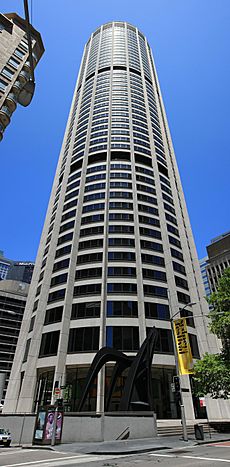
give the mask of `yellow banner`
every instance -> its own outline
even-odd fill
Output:
[[[181,375],[188,374],[193,374],[193,361],[187,328],[186,318],[181,318],[173,321],[175,339],[176,343],[177,353],[178,357],[179,369]]]

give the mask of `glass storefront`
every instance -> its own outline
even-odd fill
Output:
[[[82,368],[80,367],[70,367],[66,369],[66,387],[70,389],[68,389],[68,399],[64,400],[64,405],[65,411],[74,412],[78,410],[79,401],[82,394],[89,368],[89,367]],[[90,391],[83,408],[83,411],[96,411],[97,382],[97,377],[91,387]]]

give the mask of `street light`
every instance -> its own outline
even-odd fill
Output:
[[[181,420],[183,432],[183,437],[184,441],[188,441],[187,429],[186,424],[186,419],[184,407],[182,397],[181,383],[178,358],[176,345],[175,336],[174,332],[173,321],[175,317],[189,306],[192,306],[196,304],[196,302],[190,302],[185,305],[185,306],[170,317],[171,330],[172,332],[173,344],[175,360],[176,368],[176,372],[179,379],[180,387],[179,391],[180,395],[180,402],[181,416]]]

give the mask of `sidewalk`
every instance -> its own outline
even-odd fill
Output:
[[[56,451],[67,452],[90,454],[112,455],[131,454],[155,451],[167,449],[180,448],[202,444],[225,441],[230,441],[230,433],[217,433],[210,436],[206,434],[204,441],[197,441],[194,436],[189,436],[188,442],[183,441],[180,437],[176,436],[162,437],[159,436],[155,438],[147,439],[136,439],[121,441],[122,440],[116,441],[103,442],[91,443],[93,442],[61,444],[53,447]]]

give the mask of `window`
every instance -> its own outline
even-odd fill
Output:
[[[131,252],[121,252],[117,251],[119,252],[108,252],[108,260],[111,261],[135,261],[135,253]]]
[[[100,222],[104,221],[104,214],[94,214],[96,215],[92,215],[84,217],[83,216],[81,223],[82,225],[96,222]]]
[[[74,289],[74,296],[91,295],[96,295],[101,294],[101,284],[86,284],[88,285],[75,286]]]
[[[178,247],[179,248],[181,248],[181,244],[179,240],[174,238],[175,237],[173,237],[169,235],[169,240],[170,244],[172,244]]]
[[[91,254],[87,254],[79,256],[78,256],[77,260],[77,264],[83,264],[88,263],[101,262],[102,260],[102,253],[89,253]]]
[[[198,346],[197,336],[193,334],[189,334],[189,339],[192,355],[195,358],[200,359],[200,354]]]
[[[183,256],[184,255],[180,252],[172,248],[170,248],[171,252],[171,255],[176,258],[177,258],[182,261],[184,261]]]
[[[180,316],[182,317],[186,317],[186,321],[187,325],[191,327],[195,327],[195,325],[193,317],[193,313],[190,311],[185,309],[181,309],[180,312]]]
[[[84,327],[86,328],[70,329],[69,336],[68,349],[68,353],[74,353],[86,351],[92,352],[96,352],[99,348],[99,327]]]
[[[28,355],[31,341],[31,339],[28,339],[26,343],[25,351],[22,363],[26,362],[27,360]]]
[[[133,221],[133,214],[125,213],[110,213],[109,216],[109,220],[112,221],[122,221],[120,220],[127,221]]]
[[[191,300],[190,296],[186,294],[181,292],[177,292],[178,301],[182,303],[187,304],[191,302]]]
[[[139,215],[139,222],[142,223],[152,225],[156,225],[154,226],[160,227],[160,223],[158,219],[147,217],[148,216]]]
[[[132,210],[133,208],[133,204],[128,202],[110,202],[109,205],[109,209],[123,209]]]
[[[5,76],[6,77],[11,80],[14,74],[14,72],[9,69],[10,68],[4,67],[1,72],[1,74]]]
[[[142,252],[141,259],[142,257],[142,262],[145,263],[150,264],[154,264],[160,266],[165,266],[165,263],[164,258],[163,258],[159,256],[155,256],[143,253]]]
[[[138,309],[137,302],[129,301],[108,301],[107,304],[107,316],[110,317],[138,317]]]
[[[174,261],[172,262],[174,271],[176,271],[184,275],[186,275],[186,271],[184,266]]]
[[[119,192],[110,192],[110,198],[127,198],[132,199],[133,195],[132,197],[132,193],[128,192],[121,192],[117,191]]]
[[[176,286],[183,288],[187,290],[188,290],[188,284],[186,280],[178,276],[175,276],[175,280]]]
[[[29,331],[27,332],[31,332],[33,329],[34,328],[35,316],[33,316],[30,321]]]
[[[109,277],[114,276],[134,277],[136,277],[136,268],[128,267],[108,267],[108,275]]]
[[[98,204],[94,204],[86,206],[83,207],[83,211],[82,211],[83,213],[95,210],[100,210],[104,209],[105,206],[104,203],[96,203]]]
[[[88,278],[101,277],[102,275],[102,268],[90,268],[85,269],[76,271],[75,278],[75,280],[79,280]]]
[[[140,227],[140,235],[149,236],[155,238],[161,239],[161,232],[156,230],[148,229],[149,228]]]
[[[145,241],[147,240],[141,240],[141,248],[151,250],[162,252],[163,252],[163,247],[162,245],[155,242]]]
[[[61,233],[67,230],[74,228],[75,221],[71,221],[69,222],[68,222],[62,226],[60,228],[59,233]]]
[[[137,285],[132,283],[108,283],[107,286],[107,292],[110,293],[126,293],[128,294],[137,293]]]
[[[153,269],[148,269],[142,268],[143,278],[150,280],[155,280],[159,281],[166,282],[166,273],[161,271],[151,270]]]
[[[91,249],[96,248],[103,247],[103,239],[91,239],[93,240],[84,241],[80,242],[79,245],[79,250],[87,249]]]
[[[71,233],[69,233],[65,235],[64,235],[61,237],[59,237],[58,242],[57,244],[59,245],[69,241],[72,240],[73,236],[73,235],[72,231]]]
[[[170,232],[179,237],[179,233],[178,229],[173,226],[169,224],[167,224],[167,228],[168,232]]]
[[[59,337],[60,331],[55,331],[47,333],[46,333],[42,335],[41,345],[40,348],[39,357],[45,357],[58,354],[57,353],[59,340]]]
[[[69,245],[67,246],[57,250],[55,256],[55,258],[57,258],[65,255],[71,252],[71,245]]]
[[[157,296],[167,298],[167,290],[166,288],[150,285],[144,284],[144,294],[148,296]]]
[[[11,57],[8,62],[11,66],[17,69],[19,67],[20,63],[20,62],[12,57]]]
[[[156,343],[155,351],[156,353],[160,353],[173,354],[173,345],[172,334],[171,330],[165,329],[159,329],[158,327],[157,332],[158,330],[158,335]],[[146,328],[147,336],[148,334],[152,328]]]
[[[92,227],[81,229],[80,232],[80,237],[95,235],[103,234],[104,230],[104,226],[94,226],[96,227]]]
[[[7,86],[7,83],[1,79],[0,80],[0,90],[3,90],[4,91]]]
[[[133,234],[134,232],[134,227],[129,225],[110,225],[109,228],[109,233],[120,234]]]
[[[165,320],[169,320],[170,318],[169,307],[168,305],[153,303],[149,302],[145,302],[145,317],[148,318],[158,319]]]
[[[65,289],[63,289],[53,292],[51,292],[48,297],[48,303],[50,303],[54,301],[61,300],[63,300],[65,297]]]
[[[87,303],[83,302],[85,303],[77,303],[72,305],[71,319],[94,318],[100,317],[100,302],[89,302]]]
[[[57,322],[61,322],[62,320],[63,306],[58,306],[60,307],[57,307],[46,310],[45,321],[44,320],[44,325],[46,325]]]
[[[68,268],[69,264],[69,258],[67,259],[65,259],[56,263],[54,263],[53,270],[53,272],[55,272],[62,269]]]
[[[106,344],[108,347],[112,347],[118,350],[123,351],[138,351],[139,347],[139,331],[138,327],[134,327],[108,326],[106,328]]]
[[[50,287],[52,287],[56,285],[65,283],[67,282],[67,278],[68,274],[66,273],[64,274],[63,274],[56,276],[51,279],[51,282]]]
[[[133,239],[128,238],[124,238],[120,237],[122,238],[109,238],[109,246],[115,246],[113,247],[124,246],[129,246],[134,247],[135,245],[135,240]]]

